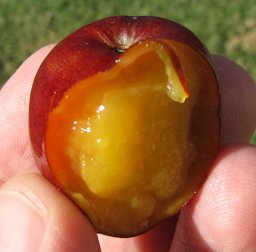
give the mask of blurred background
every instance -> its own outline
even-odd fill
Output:
[[[213,54],[222,54],[232,59],[241,65],[256,79],[256,7],[255,0],[238,0],[234,1],[226,0],[117,0],[46,0],[42,1],[38,0],[0,0],[0,87],[24,60],[34,51],[47,44],[57,42],[70,33],[87,23],[105,17],[115,15],[151,15],[164,17],[181,23],[193,31],[206,45]]]

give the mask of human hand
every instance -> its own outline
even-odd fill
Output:
[[[185,251],[250,251],[256,248],[256,199],[254,195],[256,188],[256,147],[246,144],[256,126],[256,87],[250,77],[237,65],[221,57],[215,57],[220,77],[222,131],[221,141],[223,145],[206,182],[194,197],[181,211],[179,215],[172,218],[145,234],[134,238],[122,239],[98,235],[85,217],[75,205],[45,179],[41,175],[35,164],[30,147],[28,128],[28,113],[29,95],[34,77],[39,66],[53,46],[47,46],[38,51],[26,60],[0,91],[0,204],[0,245],[1,251],[44,251],[77,252],[81,251],[92,252],[103,251],[117,252],[122,251],[144,251],[148,252]]]

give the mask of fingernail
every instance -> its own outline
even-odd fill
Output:
[[[0,193],[0,251],[17,252],[15,251],[24,252],[32,252],[39,251],[43,239],[45,227],[43,218],[42,214],[33,203],[22,194],[18,192],[2,191]]]

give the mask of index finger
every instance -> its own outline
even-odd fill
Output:
[[[16,174],[28,171],[38,172],[31,152],[28,127],[28,114],[29,98],[32,85],[34,78],[39,67],[43,60],[53,47],[53,44],[40,49],[32,55],[26,60],[24,62],[2,88],[0,91],[0,145],[0,184]]]

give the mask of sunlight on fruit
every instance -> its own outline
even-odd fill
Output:
[[[201,167],[208,166],[208,158],[202,157],[195,161],[198,156],[198,151],[204,149],[205,153],[210,153],[217,145],[217,137],[214,131],[217,121],[215,113],[215,103],[205,108],[201,108],[197,101],[199,97],[207,103],[216,98],[217,93],[213,87],[201,87],[207,83],[215,83],[215,77],[208,65],[204,71],[201,66],[206,64],[203,58],[193,50],[176,42],[145,41],[136,44],[127,50],[113,68],[81,81],[67,91],[57,107],[49,114],[46,141],[46,152],[52,171],[65,192],[85,211],[100,232],[122,236],[128,236],[140,233],[149,228],[168,216],[177,212],[183,203],[190,197],[199,181],[205,176],[206,170]],[[197,143],[202,134],[196,126],[201,127],[197,117],[201,112],[205,117],[203,124],[209,123],[207,117],[213,117],[211,126],[206,129],[206,135],[213,134],[213,144],[208,146],[208,142],[202,145]],[[192,65],[186,62],[189,54],[194,60]],[[183,47],[184,53],[178,53],[178,47]],[[65,173],[61,172],[62,167],[66,167]],[[195,125],[191,117],[196,117]],[[203,71],[199,77],[197,71]],[[189,73],[189,78],[184,77]]]

